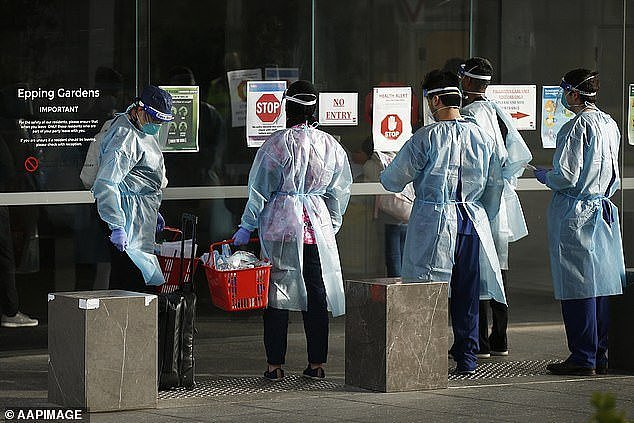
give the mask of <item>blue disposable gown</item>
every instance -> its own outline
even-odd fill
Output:
[[[562,126],[557,136],[555,153],[553,159],[553,170],[546,174],[547,186],[554,191],[548,211],[548,226],[550,258],[555,298],[560,300],[579,299],[620,294],[625,283],[625,268],[620,230],[618,209],[609,199],[619,187],[620,181],[618,162],[618,154],[621,138],[617,124],[607,113],[594,109],[587,109]]]
[[[263,254],[272,261],[269,292],[269,307],[291,310],[307,310],[307,296],[302,274],[304,233],[303,209],[306,210],[314,232],[319,254],[329,310],[336,316],[345,314],[345,301],[342,275],[335,235],[342,224],[342,218],[349,200],[352,175],[345,151],[333,137],[324,132],[305,125],[274,132],[258,150],[250,172],[248,185],[249,197],[241,221],[241,227],[251,231],[258,228]]]
[[[99,168],[92,191],[97,203],[98,211],[101,217],[108,225],[111,230],[123,228],[128,236],[128,246],[125,251],[142,273],[147,285],[158,285],[165,282],[157,259],[154,253],[157,216],[161,200],[161,185],[165,175],[163,156],[156,138],[139,130],[131,123],[126,115],[122,114],[116,118],[102,140],[99,158]]]
[[[501,164],[494,140],[472,121],[465,120],[439,121],[421,128],[404,145],[393,161],[381,174],[381,182],[386,189],[393,192],[401,192],[406,184],[413,181],[416,197],[409,222],[404,249],[402,271],[403,281],[450,281],[454,260],[457,232],[456,192],[460,167],[462,186],[462,201],[480,239],[480,299],[493,299],[506,305],[505,296],[498,259],[489,224],[489,216],[493,219],[498,212],[503,185]]]
[[[480,127],[484,129],[496,142],[502,163],[502,172],[504,180],[504,188],[500,205],[500,212],[491,222],[491,228],[501,268],[508,269],[508,244],[526,236],[528,231],[520,201],[516,191],[517,181],[524,171],[524,166],[532,160],[532,155],[526,144],[514,125],[511,117],[494,102],[488,100],[474,101],[474,102],[464,107],[461,112],[463,115],[472,117]],[[498,115],[504,123],[507,129],[507,133],[504,139],[498,121]]]

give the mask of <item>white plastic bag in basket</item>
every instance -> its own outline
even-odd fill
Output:
[[[171,242],[163,242],[160,246],[159,255],[169,257],[175,257],[180,258],[181,248],[181,241],[173,241]],[[184,258],[190,258],[192,249],[192,241],[193,240],[189,239],[184,241]],[[194,256],[196,256],[197,244],[194,247]]]

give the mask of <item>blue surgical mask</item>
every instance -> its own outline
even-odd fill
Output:
[[[141,130],[145,133],[149,135],[156,135],[159,131],[161,127],[161,125],[160,124],[152,123],[145,123],[144,125],[143,123]]]
[[[565,109],[572,111],[571,108],[571,107],[568,103],[566,97],[566,93],[564,92],[561,97],[561,102]]]

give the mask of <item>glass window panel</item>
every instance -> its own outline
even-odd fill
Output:
[[[265,68],[298,68],[300,79],[311,79],[312,66],[311,37],[311,2],[293,2],[293,7],[281,0],[264,2],[253,0],[209,1],[204,2],[189,0],[175,3],[162,0],[152,1],[150,13],[150,62],[152,83],[158,85],[199,85],[201,92],[199,143],[200,152],[196,153],[166,153],[165,158],[170,186],[245,185],[256,148],[246,148],[245,125],[233,126],[227,72],[242,69],[261,69],[263,74]],[[190,74],[192,78],[183,78],[183,73]]]
[[[0,177],[0,191],[48,191],[85,189],[78,176],[91,138],[114,112],[123,109],[135,92],[135,2],[108,0],[35,1],[21,2],[2,0],[0,22],[0,149],[3,173]]]

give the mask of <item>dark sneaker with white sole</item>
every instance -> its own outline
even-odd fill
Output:
[[[310,364],[303,372],[303,376],[314,380],[320,380],[325,378],[325,372],[323,368],[319,367],[314,369],[310,367]]]
[[[284,377],[284,372],[281,368],[277,368],[269,372],[268,370],[264,372],[264,378],[270,381],[274,382],[282,380]]]
[[[18,311],[15,316],[9,316],[2,314],[0,326],[10,328],[29,327],[33,327],[38,326],[39,323],[37,319],[32,319],[27,315]]]
[[[490,353],[491,356],[508,356],[509,354],[509,353],[508,349],[504,350],[491,350]]]

